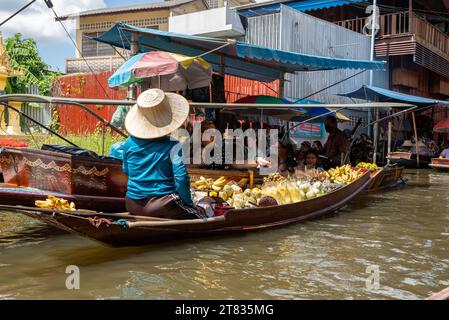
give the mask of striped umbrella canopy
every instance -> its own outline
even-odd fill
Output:
[[[434,132],[443,133],[449,133],[449,118],[448,118],[441,121],[436,124],[433,130]]]
[[[153,51],[135,55],[128,60],[109,78],[108,83],[111,88],[119,86],[124,87],[130,84],[140,82],[144,80],[149,82],[150,87],[160,88],[165,91],[179,91],[187,88],[192,89],[210,86],[212,75],[212,69],[210,64],[200,57],[190,57],[178,54],[161,51]]]
[[[271,96],[259,95],[254,95],[252,96],[247,96],[236,101],[233,103],[264,104],[273,104],[274,108],[272,109],[264,109],[263,112],[264,115],[272,116],[282,120],[299,122],[307,120],[311,118],[316,118],[313,122],[323,122],[327,115],[333,115],[340,121],[350,121],[350,119],[340,112],[335,112],[333,109],[324,107],[304,108],[297,106],[292,105],[310,104],[321,104],[320,102],[304,99],[305,100],[300,100],[288,98],[280,98]],[[232,109],[243,115],[249,115],[260,114],[260,109],[259,111],[256,106],[254,109]],[[292,104],[291,108],[276,108],[275,104]]]
[[[346,122],[351,120],[343,114],[330,108],[324,107],[315,107],[313,108],[303,108],[306,110],[306,114],[299,117],[295,117],[290,121],[297,121],[299,122],[307,120],[311,118],[316,118],[313,122],[323,122],[328,115],[332,115],[336,117],[338,121]],[[322,104],[316,101],[304,99],[305,100],[300,100],[292,101],[289,103],[300,104],[298,105],[305,104]]]

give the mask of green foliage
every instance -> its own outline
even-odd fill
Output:
[[[28,84],[32,84],[37,85],[41,95],[49,95],[51,92],[51,88],[53,81],[59,74],[48,70],[51,67],[45,63],[40,56],[34,40],[29,38],[22,40],[22,34],[18,33],[7,39],[5,45],[7,51],[10,59],[9,59],[8,63],[11,68],[17,71],[21,71],[23,76],[8,78],[8,85],[6,89],[8,93],[26,93]]]

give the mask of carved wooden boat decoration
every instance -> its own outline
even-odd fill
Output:
[[[254,208],[235,210],[230,210],[223,216],[215,217],[204,220],[199,219],[193,220],[176,220],[155,218],[134,216],[126,214],[111,214],[80,212],[56,212],[52,210],[36,208],[14,207],[9,208],[45,222],[58,228],[67,231],[89,238],[114,247],[147,245],[189,238],[205,237],[214,235],[246,232],[266,229],[314,219],[324,216],[341,208],[366,188],[370,180],[370,174],[367,170],[365,174],[350,184],[317,198],[298,203],[260,208]]]
[[[8,148],[0,148],[0,165],[4,182],[0,184],[0,204],[34,206],[34,201],[45,199],[50,194],[75,202],[79,208],[107,212],[122,212],[126,210],[124,200],[127,183],[127,176],[122,173],[122,161],[110,158],[95,158],[45,150],[26,148]],[[188,170],[192,181],[197,181],[202,175],[206,178],[216,178],[224,176],[229,180],[238,181],[243,178],[248,178],[251,183],[262,183],[262,177],[249,170],[212,170],[191,166]]]

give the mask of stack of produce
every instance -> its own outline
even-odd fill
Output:
[[[373,172],[377,170],[378,168],[379,167],[375,164],[373,163],[369,163],[361,162],[357,164],[358,169],[359,168],[363,168],[368,169]]]
[[[322,172],[308,179],[298,179],[290,177],[286,178],[278,174],[273,174],[265,178],[262,186],[245,189],[249,179],[243,179],[238,182],[232,181],[228,181],[223,177],[217,180],[200,178],[200,180],[194,183],[195,187],[200,190],[211,190],[205,194],[214,197],[218,197],[237,209],[248,208],[259,206],[281,205],[295,203],[316,198],[333,191],[357,179],[363,175],[363,170],[352,169],[350,165],[346,165],[341,167]],[[201,196],[193,196],[198,200]]]

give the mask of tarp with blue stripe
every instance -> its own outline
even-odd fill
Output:
[[[196,36],[187,35],[152,29],[137,27],[123,23],[117,23],[116,25],[95,39],[96,40],[119,48],[130,49],[131,37],[133,33],[137,35],[139,53],[158,50],[172,52],[194,57],[202,55],[205,60],[210,63],[216,72],[264,82],[270,82],[280,78],[283,73],[293,73],[297,71],[309,71],[341,69],[385,70],[385,61],[374,61],[343,59],[315,56],[279,50],[248,44],[243,42]],[[210,53],[207,52],[219,48],[221,48]]]
[[[248,8],[243,7],[243,8],[239,10],[239,14],[247,17],[251,17],[270,14],[277,13],[280,11],[281,4],[297,10],[303,12],[314,10],[334,7],[348,5],[363,2],[367,2],[363,0],[306,0],[304,1],[289,1],[273,3],[272,2],[255,6],[251,6]]]
[[[418,106],[429,106],[439,104],[441,104],[449,106],[449,101],[439,100],[417,96],[402,93],[378,87],[374,86],[365,85],[355,91],[348,93],[344,94],[340,94],[340,96],[371,101],[382,102],[400,102],[407,103]]]

